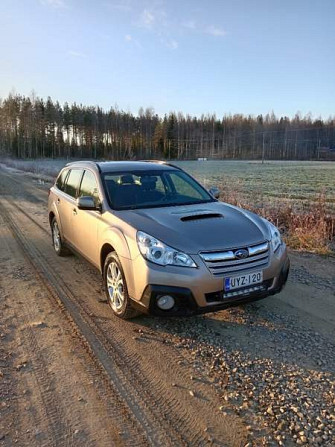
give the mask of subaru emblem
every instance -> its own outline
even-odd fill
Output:
[[[249,255],[249,254],[248,250],[244,249],[240,249],[236,251],[235,252],[235,258],[240,259],[244,259],[248,257]]]

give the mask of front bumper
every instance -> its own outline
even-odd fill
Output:
[[[144,284],[141,294],[138,298],[133,299],[134,306],[145,312],[155,315],[166,316],[174,316],[191,315],[216,311],[248,302],[258,300],[280,292],[286,283],[290,267],[290,263],[284,243],[278,252],[272,254],[270,263],[263,271],[263,283],[259,285],[259,290],[254,291],[239,289],[239,295],[225,298],[223,288],[223,278],[213,278],[206,267],[198,261],[199,269],[191,269],[172,267],[168,269],[150,264],[146,278],[142,276],[138,279]],[[175,306],[170,310],[161,310],[157,305],[157,297],[162,295],[172,295],[175,300]]]

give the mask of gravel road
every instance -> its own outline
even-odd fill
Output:
[[[103,297],[99,274],[84,261],[74,256],[61,259],[53,253],[47,219],[46,206],[48,185],[26,174],[0,168],[0,175],[0,401],[0,446],[111,446],[279,446],[335,446],[335,258],[306,254],[291,253],[292,270],[287,287],[280,295],[242,307],[233,308],[213,314],[185,319],[165,319],[142,316],[130,322],[121,321],[113,317]]]

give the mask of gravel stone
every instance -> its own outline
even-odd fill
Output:
[[[251,426],[254,446],[303,445],[335,447],[335,434],[333,429],[335,418],[335,358],[332,354],[335,350],[335,341],[331,342],[316,331],[308,328],[292,316],[282,315],[271,312],[254,303],[242,308],[237,307],[226,310],[219,324],[205,316],[188,319],[159,320],[158,328],[170,340],[172,344],[191,358],[195,371],[195,376],[205,376],[216,386],[225,404],[219,411],[230,409],[245,419],[246,425]]]

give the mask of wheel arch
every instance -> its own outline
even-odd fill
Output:
[[[49,225],[51,226],[53,219],[56,217],[54,212],[52,211],[50,211],[49,214]]]
[[[123,232],[120,228],[116,227],[107,227],[101,236],[100,263],[100,269],[103,273],[104,264],[107,254],[112,251],[115,251],[119,258],[121,263],[123,264],[123,259],[131,259],[130,250],[127,240]]]
[[[102,274],[103,272],[105,261],[109,253],[114,252],[115,252],[115,250],[113,246],[110,243],[106,242],[105,242],[102,247],[100,251],[100,270]]]
[[[51,227],[52,221],[55,218],[57,221],[59,228],[62,234],[62,227],[58,209],[54,202],[49,208],[48,218],[49,220],[49,224]]]

